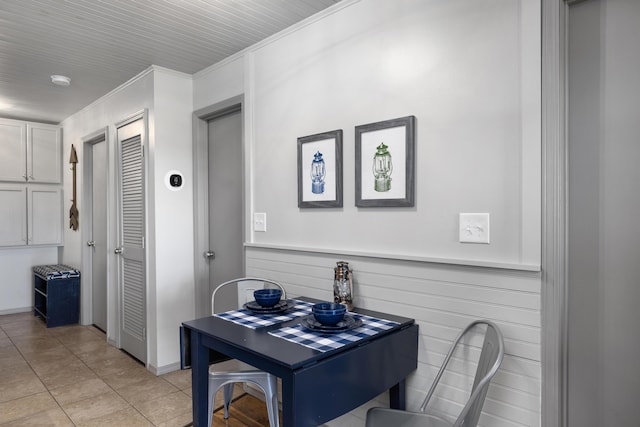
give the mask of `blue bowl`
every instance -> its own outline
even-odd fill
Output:
[[[279,289],[259,289],[254,291],[254,298],[257,303],[261,306],[266,307],[271,307],[276,305],[280,300],[283,292]]]
[[[326,302],[322,302],[324,303],[319,303],[312,306],[312,312],[316,320],[322,324],[331,326],[336,324],[343,320],[346,312],[346,307],[342,304]]]

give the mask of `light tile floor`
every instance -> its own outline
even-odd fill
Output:
[[[191,423],[192,414],[191,393],[191,371],[176,371],[156,377],[132,357],[107,343],[105,334],[93,326],[73,325],[47,328],[42,320],[29,313],[0,315],[0,426],[185,426]]]

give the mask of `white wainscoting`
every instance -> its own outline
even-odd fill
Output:
[[[356,306],[414,318],[420,327],[418,370],[407,379],[407,409],[418,409],[453,339],[461,329],[474,319],[483,318],[492,320],[500,327],[505,339],[506,354],[502,367],[491,384],[480,420],[480,425],[490,427],[540,425],[541,366],[540,361],[540,273],[536,272],[440,264],[434,263],[315,253],[278,249],[246,247],[246,275],[280,280],[291,297],[303,295],[326,300],[332,300],[333,268],[338,260],[348,261],[353,270],[355,302]],[[473,337],[461,351],[456,353],[450,365],[450,374],[444,376],[430,408],[455,416],[461,409],[469,394],[481,342],[479,337]],[[386,392],[373,401],[327,424],[332,427],[363,426],[366,410],[374,406],[388,406],[388,397]]]

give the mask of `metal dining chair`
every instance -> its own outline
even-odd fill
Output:
[[[232,359],[210,365],[208,381],[208,411],[209,427],[211,426],[215,396],[219,388],[223,386],[224,400],[224,419],[229,418],[229,408],[232,399],[234,383],[253,383],[264,392],[270,427],[279,427],[278,408],[277,378],[273,375],[236,360]],[[237,288],[239,284],[255,283],[257,289],[269,287],[274,287],[282,290],[282,298],[286,300],[286,292],[282,285],[274,281],[266,279],[246,277],[227,281],[217,286],[212,293],[211,302],[211,313],[216,314],[215,295],[223,288],[235,285]],[[238,291],[239,299],[241,296]]]
[[[499,329],[493,322],[486,320],[477,320],[468,325],[455,339],[418,412],[407,411],[384,408],[372,408],[367,412],[366,421],[366,427],[387,427],[391,426],[400,427],[475,427],[478,423],[490,381],[499,369],[504,356],[504,344],[502,335]],[[469,399],[455,421],[449,421],[436,415],[425,413],[426,408],[456,348],[465,335],[478,325],[486,325],[483,347],[480,356],[472,389]]]

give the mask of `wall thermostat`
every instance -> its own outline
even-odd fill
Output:
[[[184,182],[183,176],[181,172],[174,170],[170,170],[165,176],[165,184],[168,189],[174,191],[178,191],[182,189]]]
[[[169,182],[170,186],[175,187],[180,187],[182,184],[182,176],[178,174],[171,174],[169,178]]]

